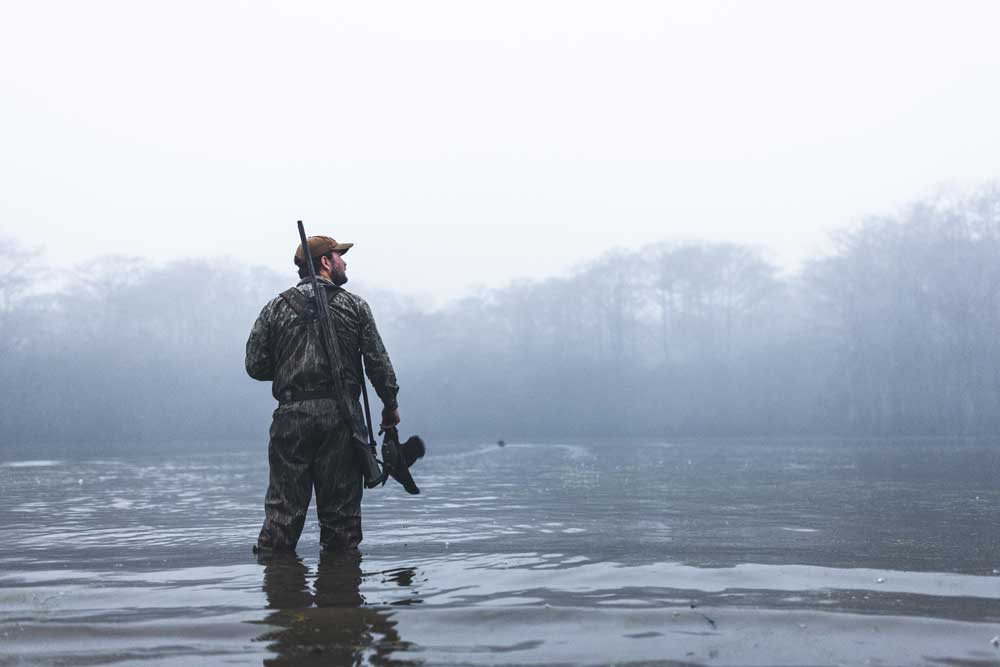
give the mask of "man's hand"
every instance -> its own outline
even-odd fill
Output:
[[[383,409],[382,414],[382,421],[379,429],[383,430],[397,426],[400,422],[400,418],[398,408],[396,408],[391,410]]]

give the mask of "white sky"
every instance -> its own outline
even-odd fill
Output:
[[[969,184],[1000,177],[1000,2],[731,2],[473,2],[183,2],[11,0],[0,4],[0,232],[45,247],[50,263],[112,252],[158,258],[224,254],[289,272],[299,217],[309,230],[358,244],[347,257],[353,280],[450,299],[472,287],[555,275],[611,246],[635,247],[654,240],[703,238],[760,244],[787,267],[821,249],[829,230],[901,205],[944,183]]]

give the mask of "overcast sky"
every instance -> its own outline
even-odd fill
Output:
[[[822,248],[828,230],[895,208],[946,183],[973,184],[1000,176],[1000,2],[580,2],[227,2],[35,1],[0,4],[0,233],[45,246],[49,262],[72,262],[108,252],[166,259],[221,254],[289,271],[299,217],[310,231],[357,243],[347,258],[353,280],[451,298],[475,286],[551,276],[614,246],[635,247],[654,240],[703,238],[760,244],[787,267]]]

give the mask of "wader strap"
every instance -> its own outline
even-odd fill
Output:
[[[317,319],[317,315],[311,301],[300,291],[295,287],[287,289],[279,295],[285,302],[296,314],[300,319],[313,321]]]

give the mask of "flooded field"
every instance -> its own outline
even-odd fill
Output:
[[[297,556],[260,562],[250,553],[261,519],[267,465],[264,442],[226,453],[143,453],[107,459],[0,457],[0,665],[196,664],[331,665],[522,665],[634,664],[649,665],[999,665],[1000,605],[1000,447],[998,443],[907,441],[731,441],[673,442],[429,443],[429,455],[413,470],[424,495],[409,498],[395,485],[366,493],[362,557],[320,556],[313,510]]]

